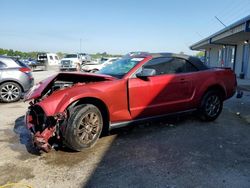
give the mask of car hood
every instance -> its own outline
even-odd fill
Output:
[[[98,82],[103,81],[107,81],[116,80],[117,78],[107,75],[98,74],[78,73],[60,73],[53,75],[42,81],[33,86],[26,94],[24,98],[24,101],[28,101],[34,99],[40,98],[41,97],[43,93],[47,91],[49,87],[53,87],[52,86],[55,81],[69,81],[69,80],[75,83]]]

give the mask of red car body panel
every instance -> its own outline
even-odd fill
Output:
[[[234,95],[236,83],[235,78],[232,78],[232,71],[225,69],[208,69],[208,70],[193,72],[195,73],[172,74],[150,77],[146,80],[138,78],[132,78],[116,79],[110,76],[90,74],[82,74],[78,73],[79,76],[94,77],[102,77],[105,81],[89,83],[87,84],[79,83],[69,88],[63,90],[55,91],[52,95],[35,104],[41,106],[47,116],[53,116],[57,113],[65,111],[69,105],[78,100],[84,98],[95,98],[101,100],[107,107],[110,116],[109,118],[111,123],[133,120],[134,119],[163,114],[179,111],[183,111],[197,107],[204,93],[210,86],[217,85],[225,89],[226,99]],[[25,100],[30,100],[41,96],[42,92],[59,74],[40,82],[38,88],[28,93]],[[142,65],[152,57],[148,57],[131,70],[127,75],[130,75]],[[60,73],[66,76],[74,73]]]
[[[124,76],[120,79],[105,75],[74,73],[60,73],[41,82],[28,92],[25,98],[26,101],[33,100],[32,107],[39,107],[44,112],[44,116],[51,117],[58,121],[57,115],[65,113],[69,107],[79,101],[84,99],[88,100],[93,99],[100,101],[105,105],[108,112],[108,119],[111,125],[132,121],[140,119],[199,108],[202,98],[207,91],[212,87],[220,88],[223,93],[223,101],[234,95],[237,84],[235,75],[231,69],[215,68],[208,68],[201,70],[188,73],[168,74],[147,77],[145,80],[134,75],[139,68],[154,57],[149,55],[136,65]],[[53,85],[59,80],[64,81],[70,81],[75,82],[69,87],[64,87],[51,92]],[[56,130],[53,126],[48,129],[46,133],[39,133],[36,135],[52,135],[52,132]],[[28,117],[27,125],[32,125],[33,117]],[[43,140],[49,140],[46,136]]]

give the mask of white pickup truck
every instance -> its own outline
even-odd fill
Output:
[[[80,71],[81,70],[81,66],[86,63],[91,61],[91,57],[87,54],[81,53],[77,54],[78,53],[74,54],[69,54],[65,55],[65,56],[62,60],[61,58],[60,67],[60,71],[71,70],[73,71],[78,70]]]

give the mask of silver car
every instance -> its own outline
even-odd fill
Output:
[[[31,72],[31,69],[26,65],[20,61],[15,59],[9,58],[11,57],[0,56],[0,102],[6,102],[6,103],[18,101],[23,95],[26,92],[34,85],[34,79]]]

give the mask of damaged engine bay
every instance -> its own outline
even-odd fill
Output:
[[[46,113],[46,108],[49,108],[50,100],[55,94],[59,95],[61,91],[62,95],[67,95],[68,91],[67,90],[92,83],[111,80],[115,78],[108,76],[103,76],[91,74],[60,73],[43,81],[34,86],[25,96],[25,101],[30,101],[30,105],[26,114],[25,120],[27,128],[32,132],[34,146],[43,151],[48,152],[52,149],[53,144],[63,143],[63,135],[65,131],[65,127],[67,126],[67,121],[70,114],[70,106],[62,112],[57,112],[52,115]]]

